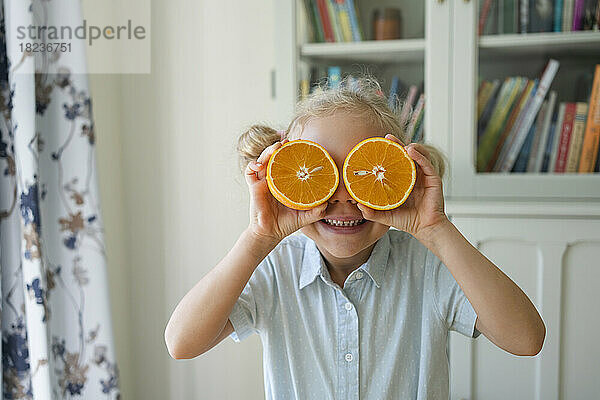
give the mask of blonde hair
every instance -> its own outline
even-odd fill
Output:
[[[395,98],[395,110],[391,109],[378,81],[372,75],[366,74],[358,78],[350,75],[344,77],[336,87],[330,88],[328,80],[324,79],[318,82],[312,93],[297,103],[295,114],[287,128],[281,132],[271,127],[261,124],[252,125],[238,137],[237,148],[240,168],[242,172],[250,161],[255,161],[265,148],[285,138],[292,140],[300,137],[305,125],[310,119],[328,116],[339,110],[346,111],[356,115],[365,117],[371,125],[395,136],[405,144],[409,142],[406,132],[413,109],[410,110],[408,118],[401,118],[400,111],[405,101]],[[419,143],[429,154],[429,159],[440,177],[444,177],[447,162],[443,153],[431,144]]]

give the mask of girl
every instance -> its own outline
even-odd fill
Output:
[[[336,192],[323,205],[302,212],[282,206],[268,191],[265,166],[273,152],[286,141],[300,138],[315,141],[327,149],[341,172],[344,159],[355,144],[368,137],[382,136],[403,144],[408,142],[398,116],[389,108],[377,80],[367,76],[349,82],[347,77],[333,90],[324,82],[300,104],[289,128],[282,132],[260,125],[253,126],[239,138],[238,146],[250,195],[250,223],[227,255],[186,294],[174,310],[164,333],[169,352],[175,359],[192,358],[204,353],[229,336],[238,343],[252,333],[258,333],[263,343],[264,386],[267,399],[445,399],[449,397],[447,338],[449,329],[475,339],[482,333],[497,346],[516,355],[537,355],[545,339],[545,326],[533,304],[519,287],[463,237],[445,215],[442,182],[445,167],[441,153],[430,145],[412,143],[404,146],[417,165],[417,182],[406,203],[394,210],[376,211],[354,201],[341,180]]]

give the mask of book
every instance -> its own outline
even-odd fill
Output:
[[[573,12],[574,4],[574,0],[563,0],[562,25],[562,32],[567,32],[571,31],[572,25]]]
[[[331,26],[332,26],[335,42],[342,42],[344,41],[341,28],[340,22],[338,16],[337,7],[334,0],[325,0],[328,11]]]
[[[484,34],[484,28],[489,15],[490,11],[493,1],[491,0],[484,0],[483,4],[481,8],[480,13],[478,27],[478,35],[480,36]]]
[[[477,152],[477,170],[482,172],[485,171],[489,160],[492,156],[500,135],[502,126],[511,107],[515,99],[524,88],[524,78],[518,77],[506,79],[489,121],[481,137]]]
[[[572,29],[572,31],[577,31],[582,30],[583,14],[584,12],[585,0],[575,0],[573,12]]]
[[[535,89],[537,82],[525,78],[525,87],[522,91],[509,112],[509,116],[502,128],[502,132],[493,152],[491,157],[488,162],[485,169],[488,173],[492,171],[499,157],[507,143],[507,139],[511,132],[515,123],[523,111],[527,101]]]
[[[330,66],[328,69],[328,79],[329,87],[332,88],[336,88],[339,86],[341,79],[341,68],[337,66]]]
[[[402,107],[400,117],[400,122],[401,126],[405,126],[407,122],[412,109],[414,103],[417,98],[417,93],[418,89],[416,85],[411,85],[407,96]]]
[[[584,9],[582,19],[582,30],[597,30],[598,28],[596,18],[596,13],[597,7],[600,13],[600,1],[596,0],[585,0]]]
[[[533,121],[538,112],[542,102],[546,95],[559,67],[559,62],[554,59],[550,59],[545,68],[534,95],[525,106],[525,110],[522,119],[518,119],[512,132],[507,140],[510,140],[510,146],[504,154],[501,154],[500,159],[499,172],[507,172],[511,170],[515,160]]]
[[[577,172],[582,146],[584,129],[585,127],[585,121],[588,109],[588,103],[578,102],[576,104],[574,123],[573,121],[572,135],[568,151],[565,172]]]
[[[555,172],[556,161],[557,161],[556,155],[558,151],[560,141],[563,122],[567,103],[562,101],[559,106],[552,143],[549,156],[550,157],[548,165],[548,172],[551,173]]]
[[[548,138],[547,145],[544,154],[542,162],[541,172],[548,172],[551,157],[552,147],[554,142],[556,123],[556,119],[551,122]]]
[[[549,32],[553,31],[554,19],[554,0],[529,0],[529,32]]]
[[[325,42],[335,42],[334,33],[330,21],[330,17],[328,12],[328,8],[327,1],[329,0],[315,0],[317,4],[319,13],[319,17],[321,24],[323,28]]]
[[[536,125],[535,123],[531,125],[530,130],[520,151],[517,157],[514,165],[511,172],[526,172],[527,163],[531,149],[533,138],[535,131]]]
[[[352,31],[353,41],[359,41],[363,40],[361,32],[360,24],[359,20],[357,16],[357,10],[354,4],[354,0],[346,0],[345,3],[350,19]]]
[[[544,153],[547,147],[548,140],[551,140],[550,135],[551,124],[553,119],[554,112],[557,96],[557,92],[553,90],[550,93],[549,98],[547,104],[547,109],[544,118],[541,136],[539,140],[539,144],[537,154],[533,159],[534,164],[531,170],[528,167],[528,172],[542,172],[542,165],[544,158]]]
[[[504,34],[517,33],[517,26],[518,28],[517,19],[517,12],[518,0],[503,0],[503,13],[502,24],[503,28],[502,29]]]
[[[566,105],[562,128],[559,135],[559,142],[556,157],[554,172],[559,173],[565,173],[567,154],[572,135],[572,131],[576,108],[576,103],[572,102],[568,102]]]
[[[588,103],[589,107],[585,130],[582,147],[582,152],[578,172],[583,173],[593,172],[598,157],[600,137],[600,64],[596,65],[590,98]]]
[[[497,101],[500,96],[498,94],[501,90],[500,80],[497,80],[497,84],[495,84],[487,102],[486,103],[480,116],[478,120],[478,132],[477,143],[479,147],[481,137],[486,128]],[[505,82],[509,79],[506,77]]]
[[[532,172],[534,168],[540,145],[540,141],[543,133],[544,122],[546,118],[546,114],[548,113],[549,100],[544,100],[541,107],[535,122],[535,130],[533,136],[530,150],[529,155],[525,169],[526,172]]]
[[[529,29],[529,7],[528,0],[520,0],[519,3],[519,33],[527,33]]]
[[[418,100],[413,113],[412,113],[410,121],[407,129],[408,137],[412,142],[416,132],[416,128],[419,118],[422,117],[425,99],[424,93],[421,93]]]
[[[555,0],[554,8],[554,12],[553,31],[556,32],[561,32],[562,30],[562,18],[563,4],[563,0]]]
[[[334,0],[337,11],[336,13],[337,17],[341,30],[342,38],[344,42],[352,42],[353,40],[352,30],[349,15],[345,4],[345,0]]]

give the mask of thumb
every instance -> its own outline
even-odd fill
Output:
[[[357,206],[363,215],[364,218],[370,221],[377,222],[387,225],[390,225],[390,221],[388,221],[390,215],[386,211],[376,210],[369,207],[360,203],[357,203]]]
[[[304,216],[305,224],[309,224],[317,221],[323,218],[324,218],[326,209],[328,204],[329,203],[325,202],[309,210],[306,210]]]

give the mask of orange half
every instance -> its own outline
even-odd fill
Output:
[[[387,210],[395,208],[404,203],[409,196],[416,182],[416,166],[402,145],[383,137],[372,137],[359,142],[346,157],[343,167],[343,177],[346,188],[351,196],[358,202],[374,209],[381,210]]]
[[[297,139],[287,142],[278,148],[271,156],[268,163],[266,176],[269,189],[273,196],[280,202],[291,209],[306,210],[317,206],[328,200],[334,193],[339,183],[339,173],[336,164],[325,148],[318,144],[308,140]]]

